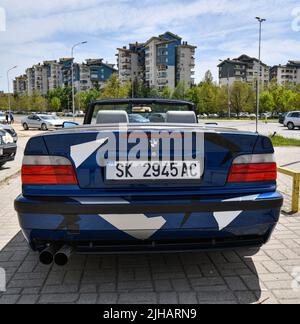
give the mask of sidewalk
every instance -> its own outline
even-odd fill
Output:
[[[24,150],[29,139],[29,137],[20,137],[17,144],[18,145],[16,158],[13,162],[9,162],[3,166],[0,170],[0,183],[8,179],[13,176],[18,172],[20,171],[22,164],[23,157],[24,153]]]
[[[238,249],[219,252],[146,255],[112,255],[96,256],[80,255],[74,256],[66,267],[46,266],[39,264],[37,254],[30,251],[20,231],[16,214],[13,207],[13,200],[21,191],[20,177],[15,177],[0,186],[0,266],[7,272],[7,291],[0,295],[0,304],[25,303],[78,303],[107,304],[130,303],[134,304],[145,303],[155,304],[214,303],[244,304],[255,303],[300,303],[300,286],[296,280],[300,272],[300,216],[289,217],[282,215],[271,241],[256,254],[249,249]]]

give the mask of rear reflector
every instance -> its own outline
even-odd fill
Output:
[[[250,182],[277,181],[277,166],[273,154],[263,154],[261,155],[248,155],[239,157],[235,159],[231,168],[230,173],[228,180],[229,183]]]
[[[31,156],[26,156],[23,161],[22,172],[22,181],[23,185],[77,185],[78,183],[76,175],[73,167],[68,159],[64,158],[57,157]]]

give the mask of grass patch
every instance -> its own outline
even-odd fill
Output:
[[[273,136],[275,137],[270,136],[271,141],[272,139],[273,146],[277,147],[290,146],[300,146],[300,140],[296,139],[286,138],[282,136],[278,135]]]

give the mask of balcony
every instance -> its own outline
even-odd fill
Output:
[[[163,71],[167,70],[168,66],[167,68],[167,65],[158,65],[158,67],[157,67],[159,71]]]

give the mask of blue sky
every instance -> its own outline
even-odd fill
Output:
[[[115,63],[116,48],[125,45],[129,42],[143,41],[154,35],[161,34],[168,30],[181,36],[192,44],[197,45],[196,70],[196,80],[200,81],[203,77],[206,70],[211,69],[217,81],[217,68],[218,60],[230,57],[236,57],[243,53],[253,56],[257,56],[258,23],[254,19],[255,15],[269,19],[264,25],[262,60],[270,65],[284,63],[291,59],[300,59],[300,2],[295,0],[154,0],[24,0],[0,0],[0,7],[4,8],[6,13],[6,31],[0,31],[0,80],[0,90],[6,90],[6,69],[17,64],[18,68],[10,75],[13,77],[24,72],[26,68],[36,63],[61,57],[70,56],[70,48],[75,42],[88,41],[87,45],[77,49],[75,57],[77,61],[82,61],[87,58],[96,58],[100,57],[110,62]]]

